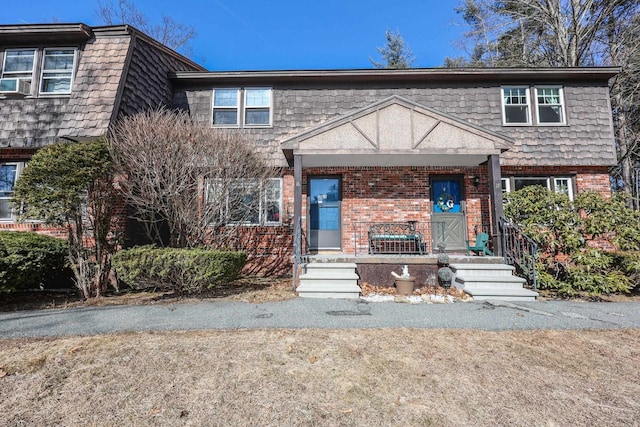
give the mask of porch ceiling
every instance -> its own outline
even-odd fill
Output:
[[[309,129],[283,142],[281,147],[291,166],[295,155],[302,155],[303,167],[326,166],[475,166],[487,160],[487,156],[500,153],[512,147],[513,141],[509,138],[431,109],[398,96],[394,96]]]

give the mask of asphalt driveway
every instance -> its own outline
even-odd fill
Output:
[[[15,338],[103,334],[112,332],[221,329],[226,330],[266,328],[393,328],[401,327],[426,329],[433,328],[493,330],[560,329],[607,329],[640,327],[640,303],[628,302],[614,303],[567,301],[544,301],[521,303],[494,301],[481,301],[447,304],[419,304],[413,305],[388,302],[374,303],[357,300],[313,299],[298,298],[282,302],[255,304],[239,302],[210,302],[55,309],[0,313],[0,338]]]

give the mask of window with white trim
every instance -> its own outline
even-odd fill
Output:
[[[239,95],[240,89],[234,88],[224,88],[222,89],[214,89],[213,94],[213,115],[212,122],[213,126],[218,126],[222,127],[227,126],[239,126],[239,113],[240,107],[239,103],[240,97]]]
[[[501,88],[502,100],[502,115],[503,125],[507,126],[528,125],[534,124],[547,126],[552,125],[566,125],[566,119],[563,87],[558,85],[550,86],[537,85],[532,87],[532,91],[528,86],[504,86]],[[530,105],[534,105],[533,111]]]
[[[272,120],[272,88],[255,87],[253,88],[217,88],[213,90],[212,115],[212,127],[267,127],[271,126]]]
[[[29,93],[34,71],[36,54],[36,49],[7,49],[4,53],[2,68],[2,72],[0,75],[0,91],[7,92],[18,92],[20,87],[20,81],[27,84],[25,92]]]
[[[535,89],[536,94],[537,116],[537,120],[539,124],[564,124],[565,120],[562,87],[556,86],[536,86]]]
[[[41,78],[40,93],[45,94],[66,94],[71,93],[73,75],[73,71],[75,66],[76,50],[73,48],[60,48],[52,49],[46,48],[44,50],[42,71]]]
[[[268,126],[271,122],[271,89],[267,88],[246,88],[244,92],[245,96],[244,108],[245,108],[244,124],[247,126]]]
[[[503,123],[506,125],[514,125],[531,124],[531,117],[529,101],[529,87],[502,87],[502,103]]]
[[[13,162],[15,163],[0,163],[0,221],[15,221],[16,217],[16,213],[11,203],[14,192],[14,188],[17,180],[23,168],[24,163]]]
[[[6,95],[12,93],[26,95],[43,95],[47,96],[58,95],[67,95],[71,93],[77,56],[77,49],[73,47],[56,47],[39,50],[34,48],[24,49],[8,49],[3,52],[2,69],[0,76],[0,91]]]
[[[502,177],[502,189],[503,193],[507,193],[519,190],[528,186],[538,185],[548,189],[557,193],[566,194],[570,200],[573,200],[574,193],[573,188],[573,178],[569,177],[552,177],[554,176],[524,177],[515,176],[511,177]]]
[[[229,224],[243,225],[280,225],[282,220],[282,178],[272,178],[259,185],[256,180],[248,179],[237,179],[229,184],[226,196],[221,198],[220,185],[216,185],[216,181],[209,182],[207,186],[207,201],[218,200],[223,200],[221,208],[221,215],[227,218]]]

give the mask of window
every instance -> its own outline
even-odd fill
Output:
[[[215,89],[213,93],[213,126],[235,126],[239,125],[239,89]]]
[[[261,126],[268,126],[271,122],[270,118],[271,104],[271,90],[267,88],[247,88],[245,91],[245,117],[244,121],[245,125],[250,126],[254,125]]]
[[[272,88],[218,88],[213,90],[213,103],[212,126],[217,127],[267,127],[271,125],[272,100]]]
[[[67,94],[71,93],[72,84],[76,58],[76,48],[45,48],[40,52],[36,49],[9,49],[4,52],[4,57],[0,85],[0,91],[7,92],[15,92],[26,95],[31,93],[32,86],[37,88],[39,83],[39,93],[44,95]],[[41,61],[37,60],[42,56]]]
[[[15,213],[10,201],[13,197],[14,187],[18,177],[22,169],[22,163],[0,163],[0,221],[11,221],[15,220]]]
[[[553,183],[554,187],[554,191],[558,193],[565,194],[568,196],[570,200],[573,200],[573,187],[572,182],[570,178],[554,178]]]
[[[503,124],[531,124],[529,102],[529,89],[526,87],[502,87],[503,113]]]
[[[502,178],[502,190],[504,194],[512,191],[516,191],[528,186],[538,185],[558,193],[565,194],[573,201],[573,179],[569,177],[548,177],[510,177]]]
[[[510,192],[510,186],[511,182],[509,178],[501,178],[501,181],[502,193],[506,193]]]
[[[228,193],[224,199],[221,215],[226,217],[230,224],[265,225],[280,225],[282,218],[282,178],[274,178],[267,180],[261,187],[255,180],[247,179],[239,179],[230,183]],[[207,200],[219,200],[220,189],[216,187],[215,181],[208,184]]]
[[[537,86],[534,88],[535,108],[535,120],[532,121],[530,91],[528,87],[524,86],[520,87],[502,87],[503,125],[528,125],[534,122],[539,125],[562,125],[566,123],[563,98],[563,88],[560,86]]]
[[[5,51],[0,84],[0,91],[9,91],[16,92],[20,90],[20,82],[23,81],[28,85],[24,88],[25,92],[30,93],[30,84],[32,80],[35,62],[36,49],[14,49]]]
[[[564,117],[563,99],[561,87],[536,87],[536,96],[538,119],[539,124],[562,124],[565,122]]]
[[[45,49],[42,71],[40,92],[44,94],[61,93],[71,93],[72,79],[75,61],[75,49],[70,49]]]

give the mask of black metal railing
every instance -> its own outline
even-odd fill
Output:
[[[405,222],[353,222],[353,238],[354,256],[369,254],[421,255],[433,253],[433,236],[434,225],[440,236],[444,234],[444,223],[435,223],[412,221]]]
[[[293,281],[294,292],[298,283],[299,269],[302,259],[302,235],[301,218],[297,218],[294,224],[294,239],[293,243],[294,255]]]
[[[537,289],[536,266],[536,262],[538,246],[532,239],[523,232],[521,228],[504,218],[500,218],[499,224],[502,236],[503,254],[505,263],[516,267],[516,273],[528,281],[535,291]]]

